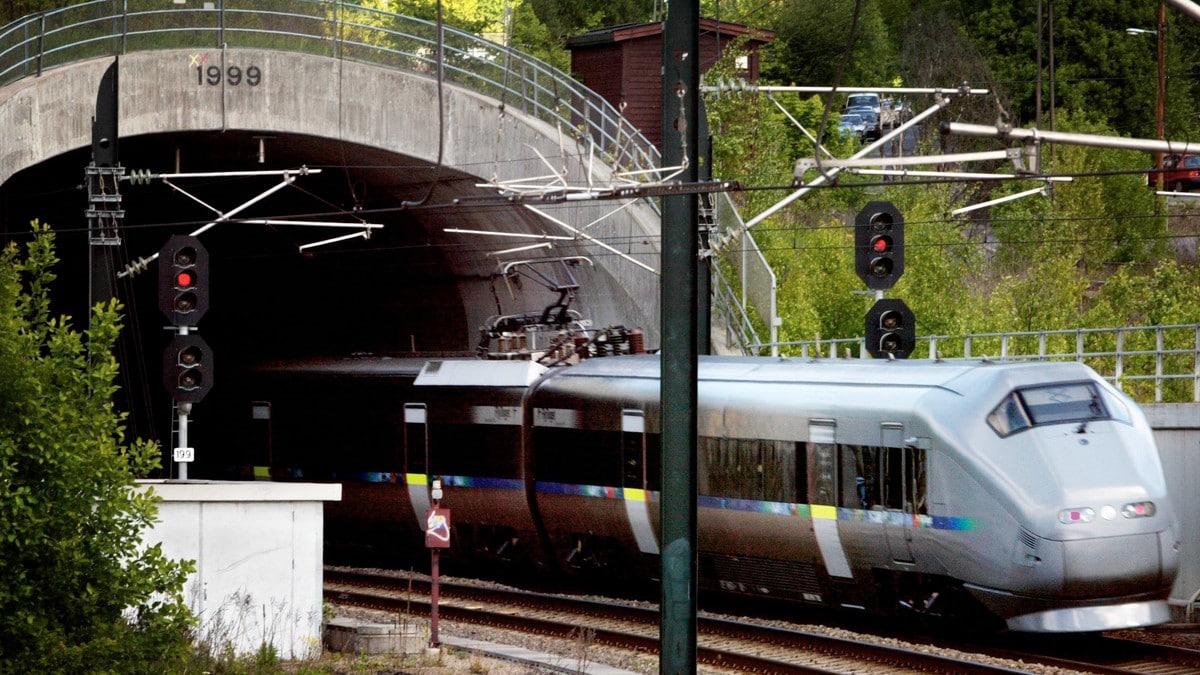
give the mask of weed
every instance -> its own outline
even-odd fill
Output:
[[[588,662],[588,653],[592,645],[595,645],[595,629],[590,627],[581,627],[572,630],[571,636],[574,641],[574,649],[576,661],[576,672],[585,672]]]

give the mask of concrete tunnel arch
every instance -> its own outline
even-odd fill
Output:
[[[386,204],[419,199],[429,188],[439,153],[437,82],[427,75],[320,55],[260,49],[142,50],[119,57],[119,117],[122,151],[139,142],[152,145],[197,134],[234,139],[265,137],[265,152],[314,164],[338,155],[370,161],[360,172]],[[425,208],[395,215],[387,227],[418,228],[407,237],[438,251],[454,289],[440,289],[453,305],[440,304],[423,319],[409,323],[394,343],[452,345],[455,338],[445,334],[425,342],[414,335],[413,324],[461,333],[461,347],[471,348],[478,328],[491,314],[538,310],[552,299],[543,288],[507,284],[499,294],[493,276],[500,258],[488,254],[529,242],[516,239],[463,240],[466,235],[446,233],[447,228],[534,234],[571,235],[568,231],[519,204],[497,205],[494,190],[477,187],[480,182],[544,176],[559,162],[573,185],[610,183],[613,170],[564,131],[506,105],[502,116],[500,101],[452,84],[444,84],[443,166],[436,193],[439,205],[485,203],[485,208]],[[101,58],[60,67],[0,88],[0,125],[9,132],[0,155],[0,184],[48,160],[90,147],[96,88],[112,58]],[[518,254],[523,258],[587,255],[595,265],[575,268],[580,287],[574,306],[598,326],[619,324],[644,329],[649,347],[657,346],[659,331],[659,276],[586,240],[553,241],[554,248]],[[656,271],[659,267],[659,217],[649,202],[638,200],[621,209],[621,201],[578,202],[541,208],[566,224],[614,247]],[[258,82],[226,80],[211,84],[197,66],[220,63],[222,68],[256,69]],[[125,188],[126,209],[134,209],[135,187]],[[170,173],[174,166],[126,166]],[[179,168],[189,170],[186,155]],[[308,240],[323,238],[308,232]]]

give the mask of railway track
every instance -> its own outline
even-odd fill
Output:
[[[1168,645],[1158,644],[1125,638],[1092,635],[1075,638],[1066,637],[1054,641],[1044,640],[1022,640],[1018,649],[1000,648],[988,650],[993,655],[1039,662],[1064,668],[1103,675],[1194,675],[1200,672],[1200,651]]]
[[[883,644],[736,619],[702,615],[698,620],[698,664],[741,672],[780,673],[1030,673],[1017,662],[1001,664],[941,650],[924,652],[910,644]],[[443,582],[440,587],[439,616],[446,620],[534,633],[540,635],[576,640],[582,635],[595,644],[657,654],[659,637],[659,616],[656,608],[628,604],[465,584]],[[429,610],[429,585],[425,580],[328,569],[325,576],[325,595],[333,602],[394,612],[427,615]]]

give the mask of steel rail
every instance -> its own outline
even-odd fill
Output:
[[[698,629],[705,642],[698,649],[698,662],[748,672],[805,673],[860,672],[864,663],[933,672],[990,674],[1022,672],[1010,668],[928,652],[796,630],[780,629],[746,622],[705,616],[699,619]],[[588,627],[595,641],[606,645],[658,653],[657,625],[660,619],[658,609],[554,595],[442,583],[442,597],[459,600],[439,605],[439,617],[571,639],[577,636],[578,622],[570,618],[557,619],[533,617],[534,608],[608,621],[623,622],[645,627],[648,632]],[[333,602],[425,615],[429,612],[429,599],[414,595],[428,593],[427,585],[404,578],[326,570],[325,598]],[[814,655],[826,664],[805,664],[786,658],[785,653]],[[513,613],[511,609],[494,610],[481,605],[488,602],[519,606],[532,611]],[[830,666],[830,659],[857,663],[856,670]],[[748,643],[764,647],[759,654],[747,653]],[[337,585],[351,586],[357,590],[337,589]],[[767,647],[779,647],[773,657]],[[479,604],[466,606],[465,601]]]

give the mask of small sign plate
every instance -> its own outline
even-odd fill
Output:
[[[195,453],[194,448],[190,447],[180,448],[176,447],[173,451],[173,458],[176,463],[186,463],[193,462]]]
[[[426,513],[426,547],[431,548],[448,548],[450,544],[450,510],[438,507],[428,509]]]

